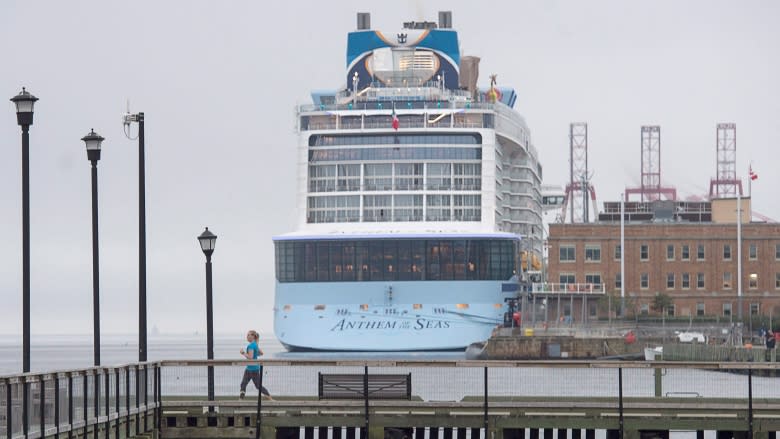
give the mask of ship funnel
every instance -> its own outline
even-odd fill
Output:
[[[358,13],[357,14],[357,29],[360,30],[368,30],[371,28],[370,19],[370,13],[360,12]]]
[[[448,28],[452,28],[452,11],[439,11],[438,15],[439,19],[438,18],[439,23],[438,27],[441,29]]]
[[[477,89],[477,83],[478,79],[480,58],[475,56],[462,56],[460,60],[458,84],[459,88],[469,91],[473,99],[476,99]]]

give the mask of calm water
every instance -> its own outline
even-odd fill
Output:
[[[30,358],[32,372],[49,371],[89,367],[93,365],[93,348],[91,335],[55,335],[46,337],[32,336]],[[294,358],[335,360],[356,359],[465,359],[464,352],[362,353],[327,352],[293,353],[287,352],[274,336],[262,335],[259,344],[266,358],[289,359]],[[189,360],[206,359],[206,336],[196,334],[180,335],[150,335],[147,340],[148,348],[147,360]],[[137,335],[101,335],[101,365],[112,366],[137,362],[138,356],[138,342]],[[0,335],[0,375],[19,373],[22,369],[22,341],[21,336]],[[214,359],[227,360],[240,360],[244,358],[238,352],[247,345],[243,333],[234,335],[216,335],[214,339]]]

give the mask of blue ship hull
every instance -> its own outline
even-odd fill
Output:
[[[323,282],[276,283],[274,331],[277,338],[288,350],[365,351],[401,351],[456,350],[465,349],[469,344],[488,339],[494,328],[501,323],[507,308],[503,299],[514,296],[515,292],[502,292],[502,281],[457,281],[358,282]]]

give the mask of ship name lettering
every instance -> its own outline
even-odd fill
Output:
[[[425,319],[421,318],[417,319],[414,328],[415,330],[432,329],[438,329],[449,328],[449,322],[445,321],[440,321],[436,320],[432,321]]]
[[[346,319],[342,319],[332,327],[330,331],[343,331],[353,329],[375,329],[379,330],[384,329],[394,329],[398,327],[397,321],[349,321]]]

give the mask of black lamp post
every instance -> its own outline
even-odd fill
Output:
[[[22,128],[22,180],[23,240],[23,373],[30,372],[30,240],[29,231],[30,227],[29,210],[29,128],[33,123],[33,114],[34,104],[39,99],[32,95],[23,88],[21,92],[10,100],[16,105],[18,123]]]
[[[202,250],[206,257],[206,301],[207,323],[207,360],[214,360],[213,337],[213,318],[212,295],[212,271],[211,256],[214,250],[216,240],[217,236],[210,232],[206,226],[204,231],[198,238]],[[213,366],[208,365],[208,401],[214,401],[214,373]]]
[[[100,366],[100,329],[99,296],[99,261],[98,238],[98,193],[97,170],[97,162],[99,161],[101,152],[101,144],[104,138],[92,130],[86,136],[81,139],[86,145],[88,159],[91,163],[92,215],[93,272],[93,332],[94,354],[94,366]]]

